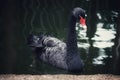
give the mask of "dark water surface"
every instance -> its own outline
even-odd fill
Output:
[[[27,45],[26,42],[27,36],[32,33],[38,35],[41,33],[47,34],[53,36],[54,36],[63,41],[67,40],[66,39],[66,35],[68,30],[68,24],[70,11],[75,7],[81,7],[86,10],[86,16],[88,29],[86,30],[82,30],[79,25],[76,24],[77,37],[78,41],[78,46],[81,58],[82,58],[84,63],[85,63],[84,70],[85,71],[81,74],[90,74],[101,73],[103,74],[108,73],[112,73],[113,71],[113,56],[114,52],[112,52],[114,44],[114,42],[116,31],[116,18],[118,17],[118,13],[115,9],[115,4],[113,7],[112,1],[106,0],[107,1],[95,0],[74,0],[70,1],[64,0],[18,0],[14,3],[10,3],[5,0],[1,0],[0,3],[0,13],[0,25],[0,38],[1,36],[0,43],[0,73],[8,73],[29,74],[27,73],[34,74],[56,74],[69,73],[69,72],[55,68],[50,65],[43,62],[35,59],[35,54],[30,49]],[[93,25],[89,24],[93,22]],[[9,5],[7,4],[11,4],[14,6]]]

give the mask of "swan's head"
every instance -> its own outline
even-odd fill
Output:
[[[78,20],[76,21],[80,21],[78,22],[83,26],[81,27],[86,28],[86,23],[85,14],[85,10],[79,7],[75,7],[77,8],[74,8],[72,12],[73,16]]]

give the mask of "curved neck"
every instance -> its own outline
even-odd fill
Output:
[[[77,53],[77,41],[76,28],[75,29],[76,25],[76,18],[72,15],[70,19],[69,26],[68,34],[67,39],[67,44],[66,42],[67,46],[67,49],[68,53]]]

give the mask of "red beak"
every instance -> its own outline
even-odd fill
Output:
[[[80,23],[84,29],[88,28],[86,26],[86,19],[80,16]]]

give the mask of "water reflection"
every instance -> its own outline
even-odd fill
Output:
[[[115,29],[112,28],[108,30],[108,29],[103,28],[103,23],[98,23],[97,26],[97,31],[95,35],[95,36],[91,39],[95,41],[93,45],[95,47],[101,48],[105,48],[113,46],[115,44],[111,41],[115,38],[115,32],[116,34]]]
[[[83,59],[85,60],[83,61],[85,61],[87,66],[91,66],[94,68],[98,67],[100,64],[100,66],[104,66],[108,65],[109,66],[106,62],[107,58],[112,59],[112,53],[111,55],[110,51],[112,48],[112,47],[114,44],[113,40],[114,40],[116,32],[113,24],[110,24],[109,26],[109,30],[108,28],[104,28],[104,23],[99,22],[96,27],[97,27],[97,30],[93,38],[89,39],[90,38],[86,37],[86,31],[82,30],[81,29],[78,33],[78,37],[79,43],[78,41],[78,46],[80,49],[84,49],[86,51],[80,54],[85,55],[83,54],[87,54],[85,56],[87,57]],[[100,17],[101,17],[99,13],[98,15]],[[75,29],[78,30],[79,30],[79,28]],[[78,25],[77,27],[79,27]],[[85,67],[87,68],[89,67]]]
[[[101,48],[100,48],[98,52],[99,52],[98,55],[98,57],[93,58],[93,59],[92,63],[96,65],[105,65],[105,62],[104,64],[103,59],[108,57],[109,56],[105,54],[105,50]]]

